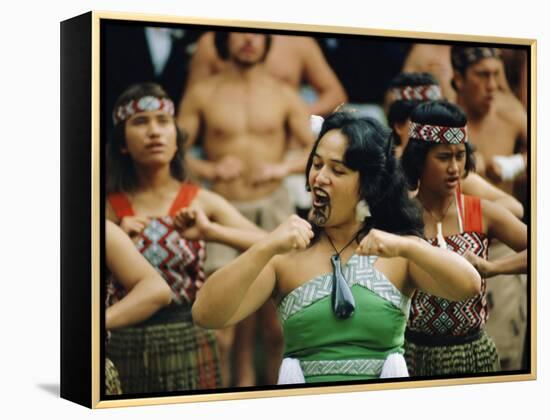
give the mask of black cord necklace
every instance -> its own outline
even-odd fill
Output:
[[[353,315],[355,308],[355,303],[354,298],[342,272],[341,260],[340,255],[357,237],[356,235],[339,251],[337,250],[328,234],[326,234],[330,244],[336,253],[330,257],[333,270],[331,301],[333,311],[336,316],[341,319],[347,319]]]

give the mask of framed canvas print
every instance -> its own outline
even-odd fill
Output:
[[[536,379],[535,199],[535,124],[536,44],[534,40],[420,33],[263,22],[248,22],[101,12],[92,12],[61,22],[61,190],[62,202],[61,397],[92,408],[527,380]]]

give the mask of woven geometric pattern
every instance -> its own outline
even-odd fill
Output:
[[[408,315],[410,306],[410,298],[404,295],[386,278],[384,274],[375,269],[373,265],[377,258],[376,256],[362,256],[354,254],[343,268],[344,277],[350,288],[354,285],[359,285],[368,289],[383,299],[389,302],[398,308],[406,315]],[[292,315],[309,306],[315,302],[325,297],[330,296],[332,288],[332,273],[328,273],[317,276],[306,282],[290,292],[280,303],[278,307],[279,317],[283,322]]]
[[[136,247],[156,270],[160,273],[172,290],[174,300],[178,303],[193,303],[198,289],[202,286],[205,280],[205,275],[203,269],[205,257],[205,241],[189,241],[181,237],[173,225],[173,220],[171,216],[165,216],[160,218],[152,218],[143,231],[137,237]],[[109,281],[107,293],[108,299],[108,306],[123,298],[126,292],[119,282]]]
[[[311,361],[300,361],[300,365],[305,376],[346,375],[367,375],[380,376],[385,360],[373,359],[353,359],[351,360],[333,360]]]
[[[462,127],[452,127],[422,124],[414,122],[411,122],[409,129],[409,138],[413,138],[419,140],[444,144],[450,144],[452,145],[466,143],[467,141],[467,130],[466,126]]]
[[[451,59],[453,68],[456,70],[462,71],[472,64],[473,64],[483,59],[490,58],[501,58],[501,53],[500,49],[495,48],[483,47],[469,47],[467,48],[460,48],[454,49]]]
[[[140,112],[155,111],[160,111],[165,112],[173,116],[175,108],[173,102],[167,98],[158,98],[154,96],[145,96],[137,100],[131,100],[125,104],[123,104],[115,109],[113,113],[113,121],[115,125],[127,119],[133,115]]]
[[[402,86],[393,88],[391,92],[395,101],[410,101],[414,100],[421,101],[435,100],[442,99],[442,95],[440,87],[437,85],[420,85],[418,86]]]
[[[481,283],[481,292],[474,297],[463,301],[454,302],[422,292],[417,290],[413,296],[408,326],[411,330],[432,335],[462,335],[482,327],[486,322],[488,314],[486,295],[486,280],[482,278]],[[487,259],[489,240],[483,233],[475,232],[463,232],[465,233],[445,237],[447,248],[451,251],[463,255],[467,250],[482,258]],[[437,247],[437,240],[433,238],[428,241],[433,245]]]

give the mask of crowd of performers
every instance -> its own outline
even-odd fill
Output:
[[[514,337],[506,318],[489,329],[493,313],[526,310],[527,231],[522,203],[512,195],[525,180],[527,157],[527,120],[525,108],[508,84],[501,50],[477,46],[413,46],[402,72],[393,79],[386,94],[385,118],[369,116],[360,106],[345,104],[347,95],[313,38],[238,32],[205,33],[197,43],[190,64],[190,72],[181,101],[174,101],[160,84],[147,81],[126,87],[113,106],[113,127],[107,143],[106,250],[105,395],[165,393],[249,386],[420,377],[452,377],[521,369],[526,320],[513,318]],[[297,89],[304,79],[316,90],[315,100],[306,103]]]

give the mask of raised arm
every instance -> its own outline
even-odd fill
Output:
[[[524,211],[522,204],[517,199],[494,186],[476,173],[469,173],[467,177],[461,182],[462,190],[465,194],[479,197],[495,203],[505,208],[518,218],[522,219]]]
[[[513,216],[510,212],[491,202],[486,200],[482,200],[482,211],[484,216],[484,220],[487,224],[488,237],[497,239],[516,251],[520,252],[526,249],[528,244],[527,239],[527,226],[518,219]]]
[[[499,183],[503,181],[508,182],[518,180],[525,182],[528,159],[528,137],[527,116],[526,111],[523,106],[513,93],[509,92],[500,93],[500,99],[503,104],[499,112],[500,116],[514,127],[516,140],[514,155],[497,155],[493,156],[491,161],[486,163],[486,176],[495,182]]]
[[[265,237],[267,233],[248,220],[234,207],[222,197],[216,193],[201,189],[190,207],[182,210],[175,216],[175,225],[184,237],[191,240],[201,239],[221,243],[244,251]]]
[[[415,286],[424,292],[450,300],[458,301],[470,298],[480,293],[481,287],[481,278],[473,266],[464,258],[456,253],[433,246],[420,239],[411,241],[404,254],[409,261],[409,276]]]
[[[465,256],[468,260],[484,278],[489,278],[503,274],[524,274],[527,272],[528,262],[528,255],[527,250],[523,250],[523,251],[501,258],[497,260],[489,261],[479,257],[470,252],[466,252]]]
[[[106,262],[109,270],[128,292],[124,298],[106,309],[106,329],[115,329],[125,327],[147,319],[159,309],[169,304],[171,300],[171,292],[169,287],[163,279],[138,251],[128,236],[117,226],[113,222],[106,221]]]
[[[205,95],[205,86],[199,84],[188,90],[188,92],[184,97],[180,106],[176,120],[177,124],[186,134],[186,148],[188,151],[195,142],[200,131],[201,126],[202,112],[201,107],[203,95]],[[185,160],[187,165],[191,170],[195,174],[202,179],[211,180],[215,177],[215,165],[211,162],[199,159],[195,157],[190,153],[186,153]]]
[[[297,173],[302,174],[306,166],[308,156],[314,140],[310,120],[310,116],[306,107],[301,98],[291,89],[285,86],[285,93],[288,99],[287,117],[287,121],[289,133],[289,137],[295,139],[301,145],[302,153],[294,159],[286,161],[286,165],[288,165],[288,174]]]
[[[314,88],[318,95],[318,99],[308,107],[310,114],[324,116],[329,114],[340,104],[347,102],[347,95],[336,75],[325,58],[321,49],[317,43],[313,38],[303,37],[301,45],[301,54],[303,58],[304,66],[304,79]]]
[[[470,252],[466,252],[465,256],[468,260],[478,271],[483,277],[487,278],[502,274],[523,274],[527,273],[528,267],[527,238],[527,226],[507,211],[494,203],[483,200],[482,205],[484,221],[487,225],[488,236],[499,240],[516,251],[516,253],[496,260],[486,260],[477,256]]]
[[[206,328],[222,328],[236,323],[253,313],[272,295],[276,285],[276,273],[273,260],[274,256],[288,252],[293,249],[305,249],[313,235],[309,222],[292,215],[288,220],[262,240],[231,262],[212,274],[198,293],[192,311],[194,321],[199,325]]]
[[[372,229],[369,233],[361,242],[356,253],[367,255],[376,255],[388,258],[402,257],[407,260],[407,269],[408,277],[413,287],[434,295],[451,300],[462,300],[474,296],[480,292],[481,284],[480,276],[471,264],[457,254],[430,245],[422,239],[414,237],[399,236],[378,230]]]
[[[310,117],[304,103],[294,90],[288,86],[280,84],[276,88],[280,90],[286,105],[286,113],[287,139],[292,139],[297,141],[301,148],[293,157],[278,163],[265,163],[257,168],[255,172],[250,178],[252,185],[260,185],[266,182],[275,181],[279,181],[291,174],[303,174],[307,163],[307,159],[313,142],[313,135],[310,122]]]

